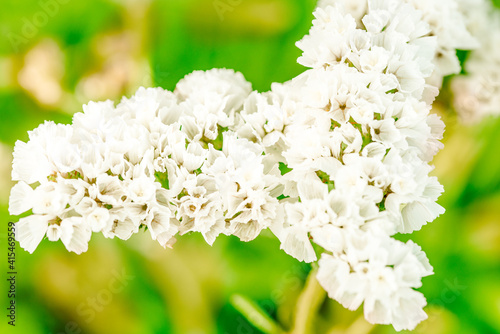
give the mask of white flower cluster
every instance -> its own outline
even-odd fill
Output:
[[[429,1],[420,11],[404,0],[370,1],[325,1],[316,9],[312,29],[297,45],[304,52],[298,61],[309,69],[288,83],[272,85],[271,91],[264,93],[253,92],[241,74],[228,70],[196,71],[179,82],[174,92],[157,89],[140,89],[131,99],[124,99],[115,107],[112,102],[91,103],[73,117],[73,125],[57,125],[49,121],[30,132],[30,141],[15,143],[12,178],[18,182],[11,191],[10,214],[32,213],[19,221],[17,235],[22,247],[32,253],[45,235],[51,241],[61,240],[70,251],[81,253],[87,249],[92,232],[102,232],[105,237],[127,239],[144,226],[162,246],[171,246],[177,233],[200,232],[210,245],[219,234],[235,235],[244,241],[253,240],[263,229],[270,228],[279,239],[283,250],[301,261],[318,261],[317,252],[321,253],[317,278],[331,297],[350,309],[357,309],[363,302],[366,319],[372,323],[391,324],[398,330],[412,329],[425,318],[425,297],[413,289],[421,287],[421,278],[432,274],[432,268],[422,250],[411,241],[404,243],[391,238],[397,233],[411,233],[445,212],[436,202],[443,190],[435,177],[428,176],[433,168],[429,163],[440,148],[444,125],[429,109],[439,89],[428,83],[436,63],[442,77],[444,65],[436,60],[436,54],[458,46],[448,41],[467,33],[450,31],[447,22],[429,25],[430,11],[446,11]],[[449,21],[460,20],[451,11]]]
[[[318,280],[331,297],[352,310],[364,303],[365,318],[372,323],[393,324],[397,330],[414,328],[426,315],[422,308],[426,304],[424,296],[413,289],[421,286],[421,278],[433,272],[423,252],[411,242],[403,243],[390,237],[399,232],[410,234],[445,211],[436,202],[443,189],[435,177],[428,176],[432,168],[428,163],[440,148],[444,125],[437,116],[428,114],[437,89],[425,84],[432,72],[437,38],[429,36],[431,27],[422,20],[422,13],[402,2],[368,1],[368,11],[361,20],[365,29],[357,28],[356,20],[339,5],[319,7],[309,34],[297,44],[304,51],[298,62],[311,68],[284,85],[274,85],[271,92],[251,95],[240,115],[244,120],[237,134],[264,145],[266,155],[281,163],[283,173],[284,219],[275,221],[271,228],[280,240],[284,251],[300,260],[308,262],[317,261],[317,255],[310,241],[324,249],[319,264]]]
[[[452,81],[452,91],[454,95],[454,106],[457,112],[463,121],[467,123],[473,123],[479,121],[489,115],[500,115],[500,11],[496,10],[489,0],[461,0],[460,3],[467,21],[469,28],[475,37],[479,40],[481,47],[477,50],[471,52],[465,64],[466,75],[455,76]]]
[[[429,25],[428,36],[436,36],[437,42],[437,46],[434,52],[433,62],[435,66],[432,75],[426,78],[427,83],[440,88],[444,77],[453,74],[458,74],[461,70],[460,62],[456,55],[456,50],[468,50],[477,48],[479,46],[477,41],[471,34],[466,26],[466,20],[457,1],[471,1],[469,0],[383,0],[319,0],[319,7],[324,8],[329,5],[335,5],[340,4],[344,6],[347,12],[351,14],[356,20],[360,28],[364,27],[362,19],[365,14],[377,10],[382,6],[389,10],[397,8],[401,2],[409,4],[420,12],[422,16],[421,19]],[[381,23],[388,18],[380,17]]]
[[[261,147],[244,139],[239,139],[228,128],[234,126],[234,116],[252,89],[241,74],[228,70],[213,70],[206,72],[195,72],[180,81],[174,93],[160,89],[140,89],[131,99],[125,99],[114,108],[112,101],[84,105],[84,112],[75,114],[72,125],[57,125],[52,122],[46,122],[30,133],[28,143],[17,141],[14,151],[12,178],[18,182],[12,189],[9,208],[11,214],[17,215],[30,210],[32,214],[19,220],[17,234],[21,246],[32,253],[45,235],[51,241],[61,240],[68,250],[78,253],[86,251],[92,232],[102,232],[105,237],[127,239],[142,227],[147,227],[152,237],[163,246],[172,245],[176,234],[197,231],[211,244],[219,233],[234,234],[246,241],[253,239],[276,217],[277,200],[269,194],[277,185],[278,170],[272,171],[265,168]]]

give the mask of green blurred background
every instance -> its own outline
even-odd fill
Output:
[[[243,334],[260,333],[232,302],[236,294],[254,301],[272,318],[286,328],[291,324],[297,300],[311,266],[296,261],[279,250],[279,243],[266,232],[248,244],[222,235],[211,248],[196,234],[181,237],[173,250],[164,250],[146,234],[137,234],[127,241],[105,239],[94,234],[88,252],[79,256],[67,252],[62,244],[44,240],[32,256],[17,246],[17,310],[16,327],[7,326],[7,222],[16,220],[7,212],[13,144],[18,140],[27,141],[27,132],[46,119],[70,124],[72,114],[81,110],[81,105],[91,100],[119,99],[122,95],[130,95],[140,86],[159,86],[173,90],[177,81],[194,70],[226,67],[241,71],[257,91],[268,90],[272,82],[283,82],[304,71],[295,61],[301,52],[294,45],[309,29],[316,0],[85,0],[8,0],[3,2],[0,14],[0,215],[4,228],[0,230],[0,253],[5,254],[1,267],[0,301],[4,314],[0,326],[0,333],[120,333]],[[446,188],[439,202],[447,209],[447,213],[410,237],[426,250],[436,274],[425,279],[422,291],[427,297],[429,319],[417,327],[416,333],[500,333],[500,120],[492,117],[472,126],[461,125],[449,107],[450,93],[445,87],[435,109],[447,122],[445,148],[435,159],[435,173]],[[369,326],[360,318],[361,310],[351,313],[329,299],[320,304],[315,326],[317,333],[394,333],[391,326]]]

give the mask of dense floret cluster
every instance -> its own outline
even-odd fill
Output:
[[[19,220],[18,237],[22,247],[32,253],[44,236],[53,241],[61,240],[69,250],[78,253],[86,251],[92,232],[102,232],[105,237],[126,239],[146,226],[152,237],[163,246],[172,245],[175,235],[192,231],[201,232],[210,245],[219,233],[233,234],[245,241],[252,240],[275,219],[278,200],[269,193],[278,186],[279,171],[265,168],[261,146],[236,136],[229,128],[234,127],[235,113],[239,111],[252,88],[240,73],[229,70],[212,70],[207,72],[195,72],[182,79],[173,93],[162,89],[140,89],[131,99],[124,99],[115,108],[111,101],[86,104],[83,113],[75,114],[72,125],[57,125],[52,122],[46,122],[30,133],[28,143],[18,141],[15,147],[12,177],[17,183],[13,188],[10,200],[10,212],[16,215],[31,210],[32,214]]]
[[[431,0],[352,0],[319,0],[319,6],[324,7],[331,5],[340,5],[357,20],[358,27],[370,29],[366,24],[364,16],[375,11],[396,9],[402,2],[410,5],[419,12],[420,20],[427,24],[426,36],[436,36],[436,47],[433,51],[434,72],[425,79],[431,85],[440,88],[444,77],[453,74],[458,74],[461,70],[460,62],[456,54],[456,50],[469,50],[479,47],[475,34],[473,37],[467,18],[470,10],[474,11],[474,6],[461,5],[461,2],[484,2],[488,0],[443,0],[439,1]],[[401,15],[393,22],[398,25],[403,29],[412,29]],[[389,17],[377,16],[380,21],[376,24],[382,24]],[[407,34],[419,34],[423,31],[407,30]]]
[[[466,74],[454,77],[451,85],[454,96],[454,107],[464,123],[475,123],[490,115],[500,115],[500,12],[494,8],[489,0],[460,0],[459,2],[464,14],[468,28],[479,41],[480,45],[478,49],[471,52],[464,65]]]
[[[285,252],[301,261],[320,263],[317,278],[330,297],[350,309],[357,309],[363,302],[366,319],[372,323],[393,324],[396,330],[412,329],[426,317],[424,296],[415,290],[433,270],[421,248],[412,242],[403,243],[392,238],[397,233],[412,233],[445,212],[436,202],[443,190],[436,177],[430,176],[432,159],[440,148],[445,124],[429,110],[444,76],[459,71],[454,49],[474,46],[455,1],[364,1],[320,1],[310,33],[296,44],[303,52],[298,61],[309,69],[289,82],[272,85],[271,92],[256,93],[240,73],[224,69],[193,72],[180,81],[173,92],[157,88],[139,89],[133,97],[124,99],[116,106],[111,102],[90,103],[75,115],[71,125],[58,125],[48,121],[30,132],[28,143],[18,141],[15,146],[12,179],[19,182],[11,189],[10,214],[31,213],[17,222],[17,237],[22,247],[32,253],[45,236],[51,241],[61,240],[69,251],[86,252],[92,233],[101,232],[105,237],[127,239],[144,227],[162,246],[171,246],[179,234],[199,231],[210,245],[220,233],[249,241],[268,228],[275,234]]]
[[[426,317],[422,309],[426,299],[413,289],[421,286],[421,278],[433,272],[421,250],[411,242],[405,244],[390,237],[398,232],[410,234],[445,211],[435,202],[443,190],[436,178],[428,176],[432,168],[428,163],[440,148],[444,125],[437,116],[430,114],[430,104],[437,90],[425,83],[432,72],[437,38],[430,36],[430,27],[422,18],[422,14],[406,3],[374,2],[362,19],[363,30],[342,6],[322,6],[316,10],[312,30],[297,45],[304,51],[298,62],[311,68],[285,85],[275,85],[270,93],[253,93],[241,114],[244,125],[238,134],[263,144],[266,153],[291,170],[283,176],[284,219],[273,223],[271,229],[279,238],[285,251],[300,260],[310,262],[318,260],[312,242],[324,250],[319,263],[318,279],[329,295],[351,309],[357,309],[363,301],[366,319],[375,323],[392,323],[397,330],[411,328]]]

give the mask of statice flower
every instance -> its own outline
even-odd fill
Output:
[[[159,88],[139,89],[133,97],[124,99],[115,107],[111,101],[87,104],[82,113],[74,114],[72,125],[62,125],[46,122],[30,133],[28,143],[17,141],[14,151],[12,179],[19,182],[12,189],[10,200],[10,214],[17,215],[28,211],[32,214],[19,220],[17,235],[21,246],[32,253],[45,236],[51,241],[61,240],[69,250],[78,253],[86,251],[92,233],[101,232],[105,237],[127,239],[144,227],[163,246],[172,246],[177,233],[200,232],[211,245],[220,233],[236,235],[245,241],[252,240],[276,218],[277,199],[270,194],[279,184],[276,179],[280,172],[265,166],[262,147],[236,135],[229,128],[234,127],[235,114],[241,110],[252,88],[239,72],[215,69],[207,72],[194,72],[180,81],[173,93]]]
[[[472,50],[478,48],[479,44],[477,40],[470,32],[466,25],[466,21],[456,0],[446,0],[442,1],[426,0],[408,0],[406,1],[423,13],[423,20],[430,24],[431,34],[437,37],[438,45],[435,55],[434,62],[436,66],[433,75],[427,80],[440,88],[442,84],[443,77],[454,74],[460,73],[461,67],[458,58],[456,54],[456,50]]]
[[[361,233],[357,231],[344,232],[344,248],[349,252],[337,253],[335,249],[331,248],[332,255],[324,253],[319,261],[320,270],[317,277],[319,281],[326,289],[330,297],[337,300],[345,307],[352,310],[357,309],[363,301],[365,319],[372,323],[392,324],[396,330],[411,328],[428,317],[422,309],[427,303],[423,295],[413,289],[421,286],[421,277],[432,274],[432,268],[420,247],[409,240],[406,244],[388,237],[384,238],[370,233]]]
[[[479,47],[477,40],[467,25],[467,21],[462,9],[469,8],[460,6],[458,2],[467,0],[444,0],[440,1],[430,0],[391,0],[387,1],[359,0],[319,0],[318,7],[323,8],[328,6],[339,5],[354,17],[359,28],[366,27],[368,31],[380,24],[385,24],[387,18],[394,15],[394,10],[399,10],[399,3],[404,2],[418,10],[421,20],[428,24],[427,36],[435,36],[437,45],[435,49],[433,58],[434,70],[432,74],[426,78],[426,82],[440,89],[444,77],[453,74],[458,74],[462,70],[455,50],[471,50]],[[376,12],[375,20],[369,19],[369,24],[364,17],[367,13],[372,16]],[[407,22],[401,21],[408,30],[412,28]],[[394,21],[394,25],[400,25],[399,21]],[[421,34],[417,29],[413,33]]]
[[[267,227],[275,234],[285,252],[301,261],[318,263],[317,279],[329,296],[353,311],[363,305],[365,317],[371,323],[392,324],[396,330],[411,329],[427,317],[424,310],[426,299],[418,290],[422,279],[434,272],[421,248],[411,241],[404,243],[392,238],[396,233],[410,233],[435,220],[445,210],[436,202],[443,190],[436,177],[430,176],[432,159],[442,146],[444,123],[429,110],[444,76],[460,70],[455,54],[456,48],[471,48],[475,44],[454,1],[370,0],[343,1],[324,0],[319,2],[310,32],[296,44],[303,52],[297,61],[308,69],[286,83],[273,83],[269,92],[257,93],[240,73],[224,69],[193,72],[180,81],[173,92],[157,88],[141,88],[131,98],[124,98],[116,107],[111,101],[91,102],[75,115],[71,126],[46,122],[30,132],[28,142],[17,141],[14,151],[12,179],[17,182],[11,192],[9,210],[12,215],[28,214],[17,223],[17,237],[22,247],[32,253],[44,237],[51,241],[61,240],[68,250],[78,253],[86,251],[93,232],[101,233],[107,238],[127,239],[144,228],[164,247],[172,247],[178,235],[197,232],[211,245],[220,234],[233,235],[244,241],[254,240]]]
[[[243,119],[237,133],[264,146],[266,155],[281,165],[283,195],[280,200],[284,207],[284,219],[273,222],[271,229],[280,240],[282,249],[299,260],[309,262],[318,260],[314,244],[323,250],[319,264],[318,279],[329,295],[350,309],[357,309],[363,302],[366,319],[372,323],[393,324],[397,330],[412,329],[427,316],[422,309],[426,304],[424,296],[413,289],[421,286],[421,279],[433,272],[424,254],[413,242],[402,243],[390,237],[397,233],[412,233],[445,212],[436,202],[443,190],[435,177],[429,176],[432,167],[429,162],[440,148],[444,125],[438,116],[430,114],[431,104],[438,90],[427,82],[433,71],[438,38],[431,35],[431,27],[422,19],[422,12],[403,2],[369,1],[362,11],[361,24],[340,3],[317,7],[312,29],[297,45],[304,52],[297,61],[310,69],[287,83],[273,86],[271,91],[263,94],[253,93],[239,116]]]
[[[454,77],[451,85],[454,98],[454,107],[463,122],[468,123],[478,122],[488,115],[498,115],[500,111],[500,30],[500,12],[494,8],[490,1],[484,0],[460,0],[461,7],[467,20],[467,25],[474,35],[480,42],[480,48],[471,52],[465,63],[465,70],[466,74]]]

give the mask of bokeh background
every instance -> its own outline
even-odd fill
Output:
[[[62,244],[43,241],[32,256],[17,246],[16,327],[7,326],[7,223],[17,219],[8,215],[12,150],[16,140],[27,141],[27,132],[46,119],[70,124],[72,115],[90,100],[119,100],[122,95],[130,96],[139,86],[159,86],[173,90],[177,81],[194,70],[226,67],[241,71],[257,91],[269,90],[271,82],[285,82],[304,70],[295,62],[300,53],[294,45],[309,29],[316,0],[86,0],[3,0],[0,12],[0,220],[0,263],[1,333],[120,333],[243,334],[262,333],[240,312],[241,298],[252,301],[285,328],[291,325],[297,300],[311,266],[296,261],[279,250],[278,240],[265,233],[252,242],[242,243],[234,237],[221,236],[211,248],[196,234],[181,237],[173,250],[164,250],[146,234],[139,234],[126,241],[93,236],[87,253],[78,256],[67,252]],[[463,125],[450,107],[451,93],[446,85],[434,108],[446,121],[445,149],[435,158],[435,174],[445,186],[445,193],[438,202],[447,209],[447,213],[411,236],[426,251],[436,274],[425,279],[421,290],[427,297],[429,319],[417,327],[415,333],[500,333],[500,119],[488,118],[478,124]],[[361,312],[344,311],[335,301],[327,300],[320,303],[315,325],[316,333],[395,333],[391,326],[368,326],[360,316]],[[460,52],[463,61],[468,53]],[[409,236],[397,236],[403,241]]]

